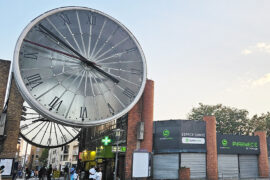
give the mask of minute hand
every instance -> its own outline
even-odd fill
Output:
[[[99,72],[111,79],[113,82],[117,83],[120,81],[114,77],[98,67],[97,67],[96,63],[93,62],[88,60],[74,49],[62,40],[48,29],[44,26],[41,24],[39,24],[39,27],[43,30],[45,31],[56,40],[64,46],[70,50],[79,57],[79,60],[83,62],[97,70]]]

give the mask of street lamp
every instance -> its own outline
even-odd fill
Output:
[[[121,134],[121,132],[125,131],[121,129],[116,129],[112,131],[116,132],[115,133],[116,141],[117,148],[116,146],[116,153],[115,164],[114,179],[115,180],[116,180],[117,173],[117,169],[118,157],[118,147],[119,141]]]

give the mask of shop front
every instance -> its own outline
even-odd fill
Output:
[[[153,179],[179,179],[179,169],[182,167],[190,168],[190,175],[191,179],[206,179],[206,150],[205,127],[205,121],[177,120],[170,120],[168,121],[158,121],[154,122],[154,136],[153,149],[154,153],[153,162]]]
[[[258,169],[258,156],[260,152],[259,136],[245,136],[235,135],[221,134],[217,134],[217,142],[218,164],[218,174],[219,178],[236,178],[234,179],[243,178],[256,178],[259,176]]]

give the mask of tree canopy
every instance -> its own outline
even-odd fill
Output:
[[[39,159],[40,163],[41,163],[45,166],[47,166],[48,156],[48,151],[50,150],[46,149],[43,149],[42,153]]]
[[[216,117],[217,125],[216,123],[217,128],[217,132],[219,132],[225,134],[233,134],[250,135],[256,131],[261,130],[265,130],[269,136],[270,132],[270,114],[269,112],[265,113],[267,114],[255,115],[251,118],[248,117],[249,112],[247,110],[243,109],[239,109],[232,107],[225,106],[221,104],[213,105],[206,105],[202,103],[199,103],[199,107],[194,107],[188,115],[188,119],[193,120],[202,120],[203,116],[207,116],[212,115]]]

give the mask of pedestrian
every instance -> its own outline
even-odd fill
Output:
[[[89,171],[89,179],[92,180],[96,180],[96,171],[95,166],[91,166],[91,169]]]
[[[27,167],[25,171],[25,178],[28,179],[31,177],[31,172],[28,167]]]
[[[47,172],[47,180],[51,180],[52,172],[52,165],[50,164],[48,169]]]
[[[71,180],[79,180],[79,178],[77,177],[79,177],[75,169],[74,169],[73,173],[71,177]]]
[[[100,167],[97,169],[96,176],[96,180],[102,180],[102,169]]]
[[[68,180],[69,170],[68,165],[66,165],[64,169],[64,179],[67,180]]]
[[[39,180],[44,180],[45,178],[44,177],[46,174],[46,169],[44,165],[39,171],[38,176],[39,176]]]

